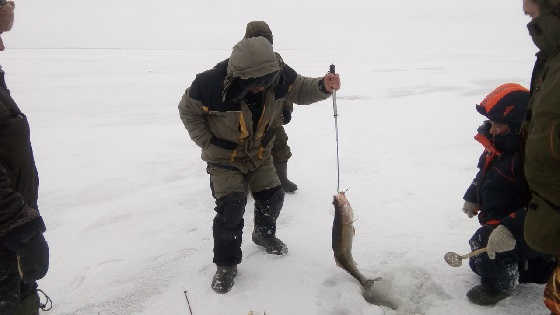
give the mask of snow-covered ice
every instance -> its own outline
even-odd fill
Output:
[[[188,292],[194,314],[269,314],[545,314],[541,285],[521,285],[515,295],[491,308],[469,304],[464,293],[479,281],[466,265],[456,270],[446,265],[442,257],[446,251],[468,252],[467,242],[479,223],[461,213],[462,195],[473,177],[481,147],[472,139],[482,119],[473,106],[500,83],[518,82],[528,86],[535,50],[525,28],[528,18],[523,16],[520,1],[499,0],[491,1],[428,0],[424,1],[345,1],[341,3],[289,0],[272,4],[254,0],[223,3],[217,0],[194,3],[175,0],[154,2],[125,0],[105,3],[63,0],[50,19],[38,13],[48,8],[45,1],[18,1],[16,28],[6,36],[7,51],[1,53],[8,84],[16,101],[30,118],[33,145],[41,179],[40,207],[47,224],[52,257],[49,274],[39,284],[54,300],[53,314],[188,314],[184,291]],[[197,147],[191,142],[178,117],[177,103],[195,75],[228,57],[232,45],[243,36],[245,22],[255,19],[268,20],[275,35],[275,46],[286,62],[303,75],[322,76],[334,61],[343,81],[338,97],[342,186],[349,189],[348,196],[357,216],[353,255],[365,275],[382,278],[379,288],[400,301],[399,311],[385,310],[365,302],[355,280],[335,265],[330,245],[333,214],[331,202],[336,189],[336,149],[331,100],[297,108],[287,129],[294,157],[289,161],[289,175],[300,187],[296,194],[287,195],[277,232],[291,250],[286,257],[270,257],[250,241],[253,201],[247,204],[243,262],[231,293],[217,296],[209,287],[213,272],[211,223],[214,213],[208,178]]]

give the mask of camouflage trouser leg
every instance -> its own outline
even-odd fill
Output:
[[[210,183],[212,194],[215,199],[220,199],[232,193],[242,193],[246,195],[249,189],[253,192],[258,192],[280,186],[280,181],[277,176],[275,170],[272,160],[272,158],[269,158],[257,168],[251,171],[244,173],[234,167],[226,166],[208,165],[207,172],[210,176]]]
[[[290,148],[287,143],[288,137],[283,126],[282,126],[277,129],[274,142],[273,147],[271,152],[273,157],[274,163],[278,163],[287,162],[290,157],[292,156]]]
[[[242,232],[244,224],[243,216],[244,214],[248,189],[254,192],[262,191],[280,186],[280,182],[276,174],[272,163],[272,159],[268,159],[265,163],[256,169],[245,174],[238,170],[232,167],[224,167],[209,165],[207,171],[210,175],[210,184],[214,198],[216,199],[216,205],[215,209],[216,213],[213,224],[214,248],[214,263],[220,266],[229,266],[239,264],[242,258],[241,244],[242,242]]]
[[[35,282],[31,283],[23,283],[18,272],[17,265],[17,259],[15,253],[7,250],[0,249],[0,315],[37,315],[39,308],[39,299],[36,292],[37,286]]]
[[[551,310],[552,314],[560,315],[560,264],[559,264],[550,278],[548,283],[545,288],[544,297],[544,301],[546,306]]]

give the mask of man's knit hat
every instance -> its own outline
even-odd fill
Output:
[[[273,43],[273,36],[269,26],[266,22],[262,21],[252,21],[247,24],[246,29],[245,37],[243,38],[249,38],[261,36],[266,38],[272,45]]]

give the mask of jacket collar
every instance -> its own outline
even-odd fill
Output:
[[[493,154],[500,156],[503,154],[514,153],[520,151],[521,145],[521,138],[519,134],[510,133],[506,135],[494,136],[490,135],[490,129],[491,125],[489,121],[487,121],[478,128],[478,133],[475,137],[475,139],[482,144],[487,151]]]
[[[540,49],[540,54],[542,57],[549,58],[556,56],[560,51],[560,18],[550,13],[546,13],[534,19],[527,25],[528,30],[531,37],[536,46]]]

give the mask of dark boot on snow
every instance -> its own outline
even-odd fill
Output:
[[[485,306],[491,306],[496,304],[500,301],[510,296],[511,296],[512,292],[508,290],[504,291],[505,290],[497,290],[481,285],[477,285],[470,289],[466,294],[470,302],[474,304]]]
[[[252,239],[254,243],[258,245],[263,247],[268,254],[281,255],[286,255],[288,251],[287,246],[279,239],[275,235],[272,230],[265,227],[255,227],[255,228],[252,234]]]
[[[298,186],[287,178],[287,161],[285,162],[275,163],[276,172],[278,177],[279,177],[283,190],[290,193],[294,192],[297,190]]]
[[[34,282],[30,283],[23,283],[21,287],[21,292],[22,298],[14,312],[10,312],[9,314],[14,315],[39,315],[39,310],[47,312],[52,309],[52,301],[49,296],[45,294],[45,292],[40,289],[37,289],[37,284]],[[46,303],[42,303],[39,294],[40,293],[45,302]],[[4,312],[0,311],[2,314],[6,314]]]
[[[34,293],[22,299],[16,311],[15,315],[39,315],[40,304],[39,297],[35,291]]]
[[[237,274],[237,264],[232,266],[217,266],[217,270],[212,280],[211,286],[214,291],[219,294],[224,294],[230,291],[234,284],[234,279]]]

